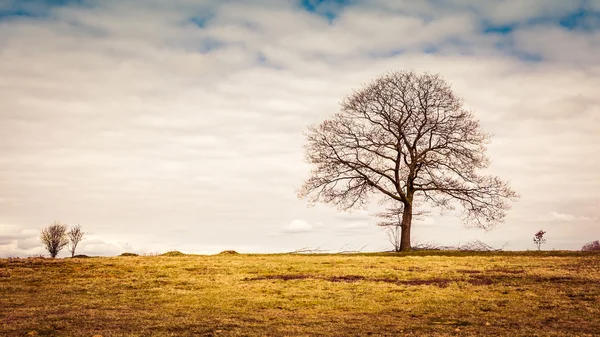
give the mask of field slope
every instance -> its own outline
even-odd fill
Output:
[[[416,252],[404,254],[308,255],[246,255],[122,257],[75,259],[0,259],[0,336],[132,336],[263,335],[282,336],[311,335],[364,336],[368,335],[411,336],[593,336],[600,335],[600,255],[571,252],[473,253]]]

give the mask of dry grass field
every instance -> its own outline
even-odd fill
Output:
[[[246,255],[111,257],[63,259],[0,259],[0,336],[229,336],[233,335],[250,336],[369,336],[600,336],[600,254],[569,252],[522,252],[470,253],[418,251],[406,254],[298,255]]]

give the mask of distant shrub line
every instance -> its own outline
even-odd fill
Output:
[[[600,251],[600,240],[596,240],[588,243],[583,246],[581,250],[584,251]]]

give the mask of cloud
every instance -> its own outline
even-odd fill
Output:
[[[39,239],[39,232],[33,230],[20,228],[16,225],[4,224],[0,224],[0,257],[19,256],[30,256],[43,254],[44,250],[43,246]]]
[[[574,16],[585,3],[580,1],[448,1],[355,1],[304,8],[296,1],[169,1],[90,1],[53,6],[46,2],[0,2],[0,63],[11,67],[0,67],[0,221],[15,224],[17,229],[33,231],[27,238],[1,237],[3,252],[36,253],[34,242],[38,229],[56,218],[80,224],[98,237],[88,242],[91,253],[119,254],[125,249],[145,250],[184,247],[190,251],[205,251],[207,244],[269,251],[273,247],[288,251],[298,247],[279,246],[281,239],[267,235],[294,218],[306,219],[288,227],[315,232],[317,221],[328,224],[315,240],[333,247],[347,243],[351,234],[357,245],[368,238],[368,229],[376,220],[366,213],[340,214],[332,207],[310,208],[295,193],[311,169],[302,159],[305,127],[329,117],[339,109],[339,100],[372,78],[390,70],[410,69],[441,73],[481,120],[484,129],[494,135],[489,151],[492,161],[491,171],[508,180],[523,197],[510,213],[530,220],[563,207],[592,218],[599,216],[596,205],[600,197],[596,155],[600,149],[599,99],[594,88],[600,87],[600,54],[598,29],[566,26],[559,20]],[[460,225],[442,217],[431,224],[433,235],[445,237]],[[335,231],[346,224],[349,234],[341,240]],[[587,2],[588,12],[599,10],[594,2]],[[9,15],[19,10],[29,15]]]
[[[598,63],[598,60],[594,57],[600,50],[600,32],[596,31],[591,32],[568,30],[561,27],[550,25],[544,25],[515,30],[514,39],[517,49],[523,52],[533,55],[537,55],[547,60],[567,63],[582,64]]]
[[[563,222],[584,221],[596,221],[599,219],[596,217],[578,216],[570,214],[565,213],[553,212],[555,211],[551,212],[547,215],[539,217],[540,222],[541,221],[558,221]]]
[[[336,216],[337,219],[344,222],[362,222],[371,220],[375,219],[375,217],[370,211],[360,209],[362,210],[357,210],[350,212],[338,212]]]
[[[364,222],[346,222],[338,225],[334,228],[334,232],[339,234],[348,235],[352,235],[352,234],[356,235],[367,232],[371,232],[375,229],[375,225],[371,222],[372,223]]]
[[[308,221],[296,219],[287,224],[282,230],[283,233],[295,234],[312,232],[313,230],[313,226],[307,222]]]
[[[414,221],[416,225],[423,226],[433,226],[437,224],[437,222],[435,218],[433,217],[424,217],[426,218],[416,220]]]

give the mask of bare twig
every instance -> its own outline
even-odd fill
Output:
[[[343,250],[341,249],[337,252],[340,254],[347,254],[358,253],[362,252],[367,245],[365,245],[360,248],[361,249],[355,250]],[[347,246],[346,244],[344,247]]]
[[[321,247],[313,248],[304,247],[302,248],[288,253],[291,254],[310,254],[323,253],[327,251],[320,248]]]

